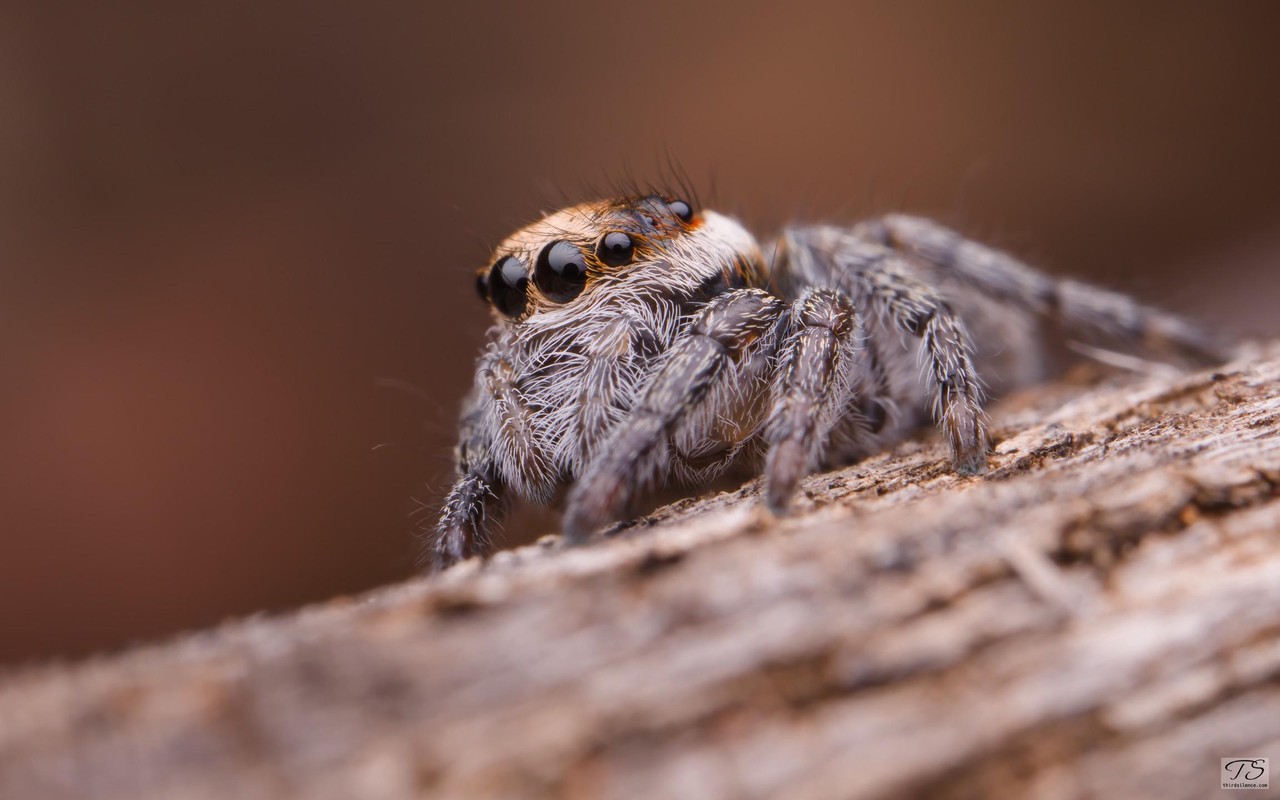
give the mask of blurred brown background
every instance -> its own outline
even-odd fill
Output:
[[[895,208],[935,215],[1057,271],[1092,277],[1243,332],[1275,332],[1274,299],[1280,284],[1280,6],[1273,3],[829,3],[602,3],[574,0],[537,4],[319,3],[7,4],[0,21],[0,662],[79,654],[263,609],[277,609],[395,580],[414,569],[414,501],[435,502],[447,483],[453,420],[487,321],[470,279],[492,243],[543,208],[620,175],[658,176],[669,154],[724,207],[765,231],[791,219],[844,220]]]

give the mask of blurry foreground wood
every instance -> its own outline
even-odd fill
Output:
[[[757,486],[669,506],[603,543],[565,552],[553,540],[394,587],[272,618],[257,618],[115,656],[9,674],[0,681],[0,798],[187,798],[632,797],[655,798],[1101,797],[1204,798],[1218,791],[1220,757],[1280,756],[1280,348],[1277,342],[1213,373],[1085,376],[1005,400],[992,413],[996,447],[987,478],[957,478],[935,438],[923,438],[856,466],[808,480],[796,516],[775,522],[757,506]]]

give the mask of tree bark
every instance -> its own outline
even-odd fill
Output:
[[[1280,347],[1273,342],[1212,373],[1120,375],[1077,369],[1076,377],[1007,399],[993,413],[994,452],[988,476],[962,479],[949,469],[938,437],[926,435],[853,467],[809,479],[795,515],[776,521],[760,508],[757,481],[737,491],[676,503],[591,546],[565,551],[553,539],[379,591],[272,618],[256,618],[100,660],[10,674],[0,685],[0,796],[7,798],[228,798],[573,797],[714,798],[1043,797],[1203,798],[1219,792],[1219,758],[1268,756],[1280,766]]]

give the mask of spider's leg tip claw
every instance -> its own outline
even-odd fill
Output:
[[[772,484],[766,487],[765,496],[765,506],[771,515],[778,517],[787,516],[790,512],[790,502],[793,492],[791,487],[782,488]]]
[[[456,527],[451,527],[440,530],[436,544],[433,548],[427,569],[429,574],[437,574],[454,565],[464,560],[471,554],[468,550],[466,532]]]
[[[802,446],[796,441],[788,439],[777,443],[769,455],[765,470],[766,475],[764,492],[766,507],[776,516],[783,516],[788,513],[791,501],[803,476],[807,471],[807,460]]]
[[[586,542],[597,527],[589,521],[583,513],[571,506],[566,512],[561,528],[561,541],[563,545],[570,547],[580,545]]]

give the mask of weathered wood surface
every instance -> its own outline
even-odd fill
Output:
[[[947,469],[938,440],[926,437],[854,467],[809,480],[800,514],[778,523],[757,509],[756,487],[669,507],[630,532],[588,548],[565,551],[548,542],[370,594],[275,618],[255,619],[102,660],[9,675],[0,686],[0,798],[355,798],[446,797],[825,798],[912,796],[1200,798],[1216,795],[1220,756],[1280,756],[1280,349],[1272,344],[1215,373],[1108,377],[1095,385],[1064,383],[1011,399],[994,411],[997,444],[987,478],[958,478]]]

